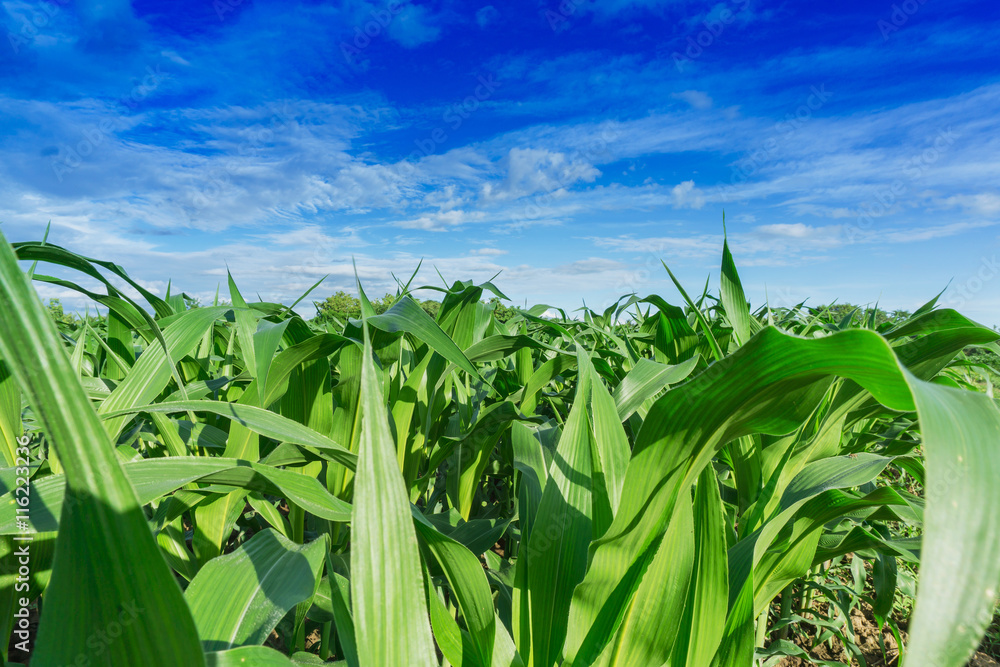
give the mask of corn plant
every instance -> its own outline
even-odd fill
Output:
[[[0,450],[5,460],[0,518],[0,624],[8,638],[19,629],[25,604],[41,617],[31,659],[41,665],[299,665],[334,660],[349,666],[749,666],[796,653],[781,631],[792,620],[794,585],[823,564],[850,554],[874,564],[873,610],[880,622],[890,618],[901,560],[920,571],[906,666],[963,666],[986,631],[1000,582],[1000,408],[964,376],[964,349],[997,350],[997,333],[931,301],[904,321],[884,323],[851,314],[838,320],[804,307],[750,310],[729,246],[724,243],[719,291],[690,295],[664,265],[684,299],[678,307],[657,296],[626,295],[601,313],[586,309],[576,318],[542,305],[500,319],[495,308],[504,295],[493,283],[426,286],[442,299],[434,317],[411,296],[412,277],[378,314],[359,283],[360,317],[307,322],[289,306],[246,300],[230,277],[228,303],[197,307],[180,292],[158,298],[115,264],[85,257],[46,242],[9,244],[0,238]],[[75,290],[104,307],[105,317],[58,327],[30,287],[33,280]],[[99,282],[101,292],[38,271],[46,263]],[[29,576],[19,578],[18,552],[30,532]],[[115,286],[123,281],[143,297],[146,308]],[[27,482],[27,512],[18,501],[17,478]]]

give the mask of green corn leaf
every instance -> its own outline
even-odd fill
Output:
[[[279,323],[273,323],[265,320],[261,320],[256,331],[253,335],[253,340],[255,367],[255,378],[262,389],[260,393],[266,396],[268,384],[268,372],[271,366],[275,354],[290,320],[285,320]]]
[[[140,506],[103,427],[71,367],[51,321],[19,267],[11,246],[0,236],[0,355],[5,359],[49,437],[65,470],[71,503],[64,503],[51,580],[47,592],[33,660],[41,665],[73,664],[80,655],[95,665],[201,666],[205,662],[193,619],[147,525]],[[121,636],[111,643],[101,643],[100,655],[94,645],[94,633],[114,623],[121,628]]]
[[[135,406],[101,415],[107,420],[118,420],[125,416],[143,412],[156,413],[171,413],[184,411],[207,412],[233,420],[251,431],[280,441],[313,447],[323,450],[334,460],[352,469],[356,464],[356,455],[328,437],[309,428],[270,411],[250,405],[243,405],[218,401],[197,400],[195,401],[179,401]]]
[[[347,662],[350,667],[360,667],[353,618],[351,614],[350,590],[351,586],[348,580],[336,572],[331,555],[327,554],[327,570],[329,574],[329,585],[331,604],[331,614],[333,615],[342,649]]]
[[[186,545],[186,538],[181,517],[177,517],[173,521],[166,523],[156,535],[157,543],[160,547],[171,568],[183,577],[189,582],[197,573],[197,563],[191,552]]]
[[[170,457],[162,459],[142,459],[123,464],[122,469],[135,491],[140,505],[148,504],[193,482],[200,482],[229,486],[286,498],[312,514],[331,520],[345,522],[350,520],[352,510],[349,504],[331,495],[315,478],[264,464],[221,457]],[[58,519],[64,503],[65,475],[51,475],[31,482],[29,487],[34,506],[29,523],[37,531],[53,531],[58,529]],[[17,533],[17,504],[14,491],[0,497],[0,535]]]
[[[699,667],[710,664],[722,639],[728,609],[728,559],[726,548],[724,509],[714,468],[709,464],[701,473],[695,491],[693,516],[695,537],[694,564],[691,584],[672,664]]]
[[[925,533],[926,544],[953,544],[976,561],[976,567],[948,568],[947,575],[933,566],[922,569],[928,590],[937,591],[935,577],[949,582],[949,591],[965,590],[966,606],[956,607],[956,615],[939,620],[941,631],[974,633],[983,623],[971,611],[989,608],[986,593],[1000,578],[1000,564],[986,556],[1000,546],[1000,503],[992,500],[978,473],[996,475],[997,458],[990,459],[983,450],[965,443],[978,432],[978,442],[995,442],[996,406],[987,398],[974,395],[945,399],[939,393],[957,391],[923,383],[900,366],[884,338],[867,331],[848,331],[816,340],[797,339],[767,328],[727,359],[658,400],[644,422],[628,469],[622,506],[609,532],[594,544],[588,576],[575,591],[570,622],[593,644],[604,645],[618,625],[618,610],[631,598],[640,581],[649,546],[665,528],[664,516],[683,489],[688,489],[721,445],[748,433],[789,433],[803,422],[826,391],[829,375],[838,374],[858,382],[886,407],[907,412],[921,407],[934,418],[928,405],[939,406],[941,417],[967,418],[968,436],[958,440],[944,427],[924,433],[925,448],[956,457],[958,447],[966,448],[961,461],[954,457],[950,463],[969,477],[969,484],[949,486],[936,500],[939,510],[966,492],[976,493],[981,511]],[[947,665],[959,665],[957,652],[949,655]],[[568,658],[575,659],[578,646],[568,645]],[[923,596],[935,601],[932,592]]]
[[[560,351],[526,335],[494,335],[483,339],[466,349],[464,353],[471,362],[482,362],[497,361],[517,352],[525,351],[530,355],[530,349]]]
[[[1000,408],[986,395],[948,388],[928,383],[912,383],[924,444],[927,467],[927,499],[917,604],[910,627],[911,639],[904,665],[908,667],[962,666],[978,645],[991,619],[1000,580],[1000,506],[1000,458],[997,453],[1000,442]]]
[[[442,330],[440,326],[409,297],[403,297],[395,302],[391,308],[383,314],[366,318],[369,326],[388,332],[404,331],[413,335],[436,351],[448,360],[475,378],[480,378],[479,372],[462,351],[458,344]]]
[[[284,349],[275,356],[268,371],[268,386],[261,405],[269,406],[284,394],[288,387],[289,376],[302,364],[327,358],[345,344],[355,343],[340,335],[325,333],[309,337]]]
[[[594,664],[603,667],[623,667],[627,665],[662,665],[669,661],[682,623],[694,564],[695,553],[693,511],[691,503],[685,499],[676,503],[674,517],[660,542],[634,597],[626,609],[615,636]],[[584,648],[583,659],[588,663],[586,652]]]
[[[698,322],[701,326],[712,353],[716,360],[720,360],[724,355],[718,343],[704,314],[698,306],[690,297],[684,289],[676,277],[665,263],[661,262],[675,286],[681,294],[685,301],[693,311]]]
[[[482,412],[471,433],[455,446],[455,457],[459,464],[460,475],[458,475],[457,504],[463,518],[469,520],[475,492],[479,485],[484,471],[496,444],[504,434],[509,423],[518,417],[515,406],[510,402],[506,401],[488,406]]]
[[[477,655],[468,634],[463,632],[435,589],[429,587],[427,594],[427,603],[435,642],[448,664],[457,667],[482,667],[481,659]],[[430,576],[429,571],[424,577],[429,580]]]
[[[497,627],[490,588],[481,564],[476,556],[462,545],[437,531],[419,512],[413,511],[414,525],[419,537],[445,574],[457,599],[476,653],[478,664],[484,667],[491,666],[496,632],[506,632],[502,625]]]
[[[575,356],[565,355],[559,355],[547,361],[536,369],[529,379],[523,390],[520,408],[525,415],[533,414],[537,405],[537,394],[554,379],[564,372],[576,367],[577,362]]]
[[[16,450],[19,445],[17,441],[23,433],[23,427],[21,417],[21,391],[16,382],[16,378],[12,375],[6,363],[0,357],[0,452],[7,467],[14,467],[17,458]]]
[[[262,644],[285,614],[298,603],[311,598],[319,582],[329,543],[325,538],[303,545],[294,544],[270,528],[258,533],[231,553],[214,559],[201,568],[184,593],[198,629],[198,635],[207,651],[220,651],[241,646]]]
[[[595,519],[609,520],[616,503],[614,497],[618,476],[624,472],[622,446],[624,438],[614,407],[613,401],[603,386],[593,387],[599,382],[586,351],[578,347],[577,354],[580,371],[575,402],[566,423],[551,465],[539,505],[525,555],[517,562],[519,587],[515,589],[515,607],[519,619],[530,619],[530,649],[533,664],[551,665],[559,659],[567,629],[566,621],[573,589],[586,573],[587,548],[595,532]],[[518,650],[527,655],[526,633],[520,631]],[[603,471],[605,479],[595,483],[595,469]],[[600,443],[596,427],[611,439]],[[604,400],[594,399],[602,393]]]
[[[229,540],[237,521],[245,506],[246,492],[241,490],[212,495],[193,509],[193,529],[192,546],[199,567],[220,555]]]
[[[223,651],[212,651],[205,654],[206,667],[295,667],[296,663],[275,649],[262,646],[247,646]]]
[[[287,518],[282,515],[275,506],[265,498],[259,492],[255,492],[248,495],[246,499],[253,509],[272,527],[287,539],[291,539],[291,530]]]
[[[169,359],[161,346],[152,344],[145,349],[125,378],[103,402],[98,410],[102,415],[150,403],[167,386],[174,374],[170,359],[179,359],[191,353],[200,341],[206,329],[229,309],[225,307],[210,307],[188,311],[176,318],[163,330],[163,337],[170,352]],[[105,428],[114,440],[129,420],[125,414],[106,420]]]
[[[653,398],[662,390],[671,384],[675,384],[687,378],[696,366],[699,357],[694,357],[674,366],[672,366],[641,358],[614,390],[613,394],[620,422],[625,422],[648,401]]]
[[[728,240],[724,240],[720,287],[720,294],[726,316],[733,328],[738,345],[745,344],[751,337],[753,330],[752,319],[749,312],[749,308],[733,257],[728,246]]]
[[[18,259],[47,262],[71,268],[99,281],[108,287],[110,295],[118,294],[117,288],[94,267],[99,266],[111,272],[126,282],[140,294],[154,309],[159,317],[166,317],[173,314],[173,309],[164,301],[147,290],[134,280],[119,266],[111,262],[102,261],[82,256],[50,243],[24,242],[14,244]]]
[[[371,345],[366,335],[361,371],[360,416],[360,444],[355,486],[353,519],[351,591],[358,654],[362,665],[411,665],[415,667],[428,667],[436,664],[426,605],[421,583],[423,577],[416,537],[409,506],[408,494],[401,475],[372,356]]]

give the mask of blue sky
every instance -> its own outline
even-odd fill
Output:
[[[417,284],[441,284],[434,267],[448,280],[492,278],[517,303],[602,307],[623,293],[657,293],[680,302],[659,261],[664,259],[693,290],[718,277],[725,209],[728,236],[753,305],[851,301],[912,310],[950,284],[942,301],[991,326],[1000,322],[1000,4],[935,0],[822,4],[743,0],[718,3],[650,0],[577,0],[299,3],[240,0],[168,2],[2,0],[0,12],[0,228],[10,241],[38,240],[51,220],[50,241],[96,258],[115,260],[154,292],[168,284],[209,301],[229,267],[245,293],[288,302],[329,273],[316,297],[353,286],[353,258],[368,292],[382,294],[424,261]],[[82,308],[70,292],[40,284],[39,293]]]

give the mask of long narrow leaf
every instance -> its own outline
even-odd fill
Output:
[[[113,666],[135,664],[163,666],[189,665],[196,667],[205,664],[194,622],[149,530],[146,519],[107,436],[65,354],[54,327],[20,269],[10,245],[0,236],[0,354],[10,367],[51,440],[66,473],[70,503],[64,503],[51,581],[47,593],[33,661],[48,665],[73,664],[82,656],[93,664]],[[112,626],[121,627],[121,635],[114,641],[94,646],[94,633]]]

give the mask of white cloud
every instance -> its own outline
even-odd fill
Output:
[[[1000,221],[982,221],[976,222],[962,221],[918,228],[891,228],[869,235],[868,239],[876,239],[891,243],[902,243],[924,241],[949,237],[973,230],[997,226]]]
[[[754,231],[764,236],[779,237],[798,239],[813,239],[819,236],[827,236],[830,229],[835,233],[839,233],[840,228],[818,228],[800,223],[791,223],[789,224],[778,224],[760,225],[756,227]]]
[[[404,228],[439,232],[446,231],[450,228],[473,222],[480,222],[485,218],[485,214],[480,211],[444,210],[426,214],[414,219],[400,221],[394,224]]]
[[[556,267],[557,272],[570,275],[578,275],[599,274],[624,268],[626,265],[614,260],[591,257],[591,258],[576,261]]]
[[[731,229],[727,239],[741,266],[796,266],[831,259],[828,253],[851,246],[858,248],[913,243],[951,237],[973,230],[1000,225],[1000,222],[972,222],[960,221],[918,229],[894,227],[870,228],[863,229],[842,225],[813,226],[802,223],[782,223],[759,225],[747,231],[735,232]],[[686,236],[640,237],[629,235],[614,237],[587,237],[593,244],[613,252],[678,259],[718,258],[721,254],[722,234],[703,234]]]
[[[947,207],[961,207],[979,215],[988,216],[994,216],[1000,213],[1000,195],[989,193],[981,193],[972,195],[955,195],[937,200],[940,205]]]
[[[495,22],[499,19],[499,13],[493,5],[487,5],[476,11],[475,17],[478,25],[482,28],[484,28]]]
[[[413,4],[410,0],[399,0],[389,5],[383,2],[366,0],[350,0],[342,6],[348,20],[357,31],[371,40],[377,40],[384,34],[406,48],[414,48],[440,38],[445,20],[443,15],[434,14],[426,5]],[[395,12],[390,11],[390,7],[397,8]]]
[[[363,239],[360,234],[363,228],[347,226],[338,228],[339,234],[331,234],[329,229],[317,224],[310,223],[288,230],[283,230],[279,232],[252,235],[252,238],[258,238],[273,246],[284,247],[296,246],[301,247],[326,247],[336,245],[347,247],[363,247],[371,244]]]
[[[671,98],[682,100],[694,108],[700,110],[706,110],[711,108],[713,104],[712,98],[707,94],[701,91],[693,90],[686,90],[681,92],[671,94]]]
[[[413,48],[439,39],[441,35],[440,17],[436,16],[424,5],[407,4],[406,8],[399,14],[387,28],[388,34],[404,48]]]
[[[800,122],[779,122],[808,98],[808,90],[787,106],[757,117],[728,108],[723,76],[693,76],[674,97],[699,111],[672,111],[665,75],[673,65],[624,56],[610,59],[595,51],[554,58],[532,69],[530,56],[497,76],[502,82],[518,76],[541,92],[489,107],[483,128],[518,127],[461,146],[457,134],[447,151],[401,163],[396,160],[426,133],[408,129],[423,109],[392,106],[370,92],[337,105],[289,99],[289,114],[261,141],[250,138],[270,126],[275,110],[261,106],[162,110],[154,104],[123,116],[120,130],[107,137],[59,184],[50,165],[64,146],[76,146],[94,125],[118,112],[104,97],[54,104],[0,96],[0,114],[16,120],[0,141],[0,217],[19,239],[39,237],[48,218],[65,244],[111,260],[136,255],[138,271],[157,273],[159,263],[178,261],[165,234],[231,231],[230,249],[244,248],[253,267],[272,258],[300,267],[293,256],[262,254],[327,245],[353,249],[379,244],[373,229],[391,225],[416,230],[382,243],[377,257],[408,243],[427,243],[429,231],[455,230],[467,225],[497,233],[522,233],[533,227],[564,225],[565,232],[595,234],[593,224],[630,224],[607,234],[634,233],[593,241],[609,251],[718,259],[721,237],[682,234],[717,213],[716,204],[725,203],[730,225],[730,241],[745,256],[740,265],[795,264],[847,245],[846,233],[861,208],[878,201],[897,180],[903,184],[890,209],[857,243],[902,243],[956,236],[982,228],[1000,213],[1000,196],[993,193],[1000,171],[1000,85],[989,85],[960,95],[854,113],[832,104]],[[590,81],[626,81],[621,108],[642,111],[611,120],[537,122],[571,107],[588,109]],[[764,75],[767,82],[806,71],[819,82],[826,62],[859,53],[836,50],[787,56]],[[636,231],[668,207],[684,210],[686,226],[640,238]],[[416,14],[409,45],[440,37],[441,17]],[[443,262],[448,252],[484,262],[502,251],[447,246],[440,236],[431,242]],[[713,185],[724,162],[750,166],[746,182],[729,189]],[[611,183],[624,159],[640,167],[624,176],[630,184],[644,180],[643,164],[656,165],[644,186]],[[166,67],[200,63],[185,50],[182,58],[156,48]],[[936,208],[963,212],[970,221],[935,220]],[[402,152],[379,152],[401,136]],[[43,128],[44,132],[25,137],[17,127]],[[544,267],[527,267],[522,275],[539,277]],[[176,127],[176,135],[148,131],[155,127]],[[954,130],[955,140],[941,144],[941,134]],[[261,233],[275,223],[288,233]],[[535,229],[531,235],[554,237],[552,230]],[[555,263],[570,260],[570,245]],[[841,225],[807,224],[825,218]],[[591,271],[616,271],[613,267],[590,266]],[[758,219],[776,223],[750,228]]]
[[[492,183],[486,183],[483,187],[483,195],[488,199],[515,199],[535,194],[540,192],[551,193],[562,191],[579,182],[592,182],[602,173],[588,162],[582,159],[569,157],[564,153],[535,148],[512,148],[498,166],[506,174],[503,180],[497,187]]]
[[[686,208],[701,209],[704,205],[706,200],[703,192],[696,188],[693,180],[687,180],[673,187],[671,191],[675,208]]]
[[[720,253],[721,247],[721,236],[708,235],[685,237],[681,236],[665,237],[653,237],[637,238],[630,236],[608,237],[588,237],[595,245],[614,251],[630,253],[647,253],[658,256],[673,257],[700,258],[714,256]]]

